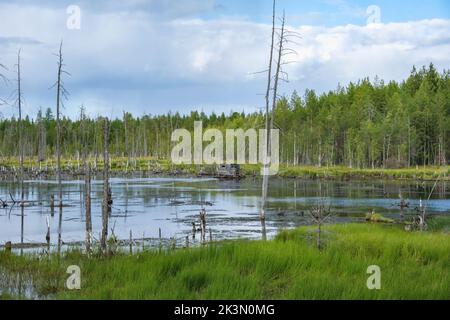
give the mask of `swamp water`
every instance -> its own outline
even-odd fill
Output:
[[[159,242],[159,228],[164,242],[173,239],[182,246],[187,235],[193,243],[200,241],[200,231],[192,240],[192,222],[199,228],[199,212],[203,207],[206,211],[206,239],[210,238],[209,229],[214,240],[245,238],[250,239],[261,239],[262,231],[259,215],[261,179],[249,178],[238,181],[226,181],[208,178],[150,177],[114,177],[110,179],[113,202],[109,225],[109,235],[113,227],[117,239],[128,240],[131,229],[134,239],[142,239],[150,245]],[[320,202],[330,206],[333,215],[332,222],[364,221],[365,215],[373,210],[387,217],[398,219],[400,215],[399,193],[410,205],[404,211],[405,216],[415,214],[414,208],[419,206],[419,200],[428,198],[434,182],[352,181],[325,181],[294,179],[270,178],[268,206],[266,213],[266,232],[269,239],[280,229],[310,224],[307,211]],[[0,244],[10,241],[14,244],[25,243],[31,248],[33,244],[44,243],[47,230],[46,220],[48,215],[50,221],[52,246],[58,242],[58,233],[61,229],[61,239],[64,244],[82,243],[85,237],[84,182],[79,180],[63,180],[63,200],[62,221],[59,220],[59,209],[55,206],[53,213],[50,207],[50,195],[54,193],[56,206],[57,184],[55,180],[27,180],[25,184],[25,199],[34,203],[25,206],[23,218],[19,205],[0,208]],[[436,187],[429,202],[425,202],[428,214],[450,214],[450,190],[448,182],[439,182]],[[102,181],[100,177],[92,180],[92,216],[94,240],[98,240],[101,226]],[[0,200],[10,200],[10,194],[17,201],[21,195],[17,182],[1,181],[0,186]]]

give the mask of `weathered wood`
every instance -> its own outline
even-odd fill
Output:
[[[313,206],[309,212],[311,221],[313,223],[317,226],[316,233],[317,233],[316,240],[316,244],[318,249],[322,249],[322,225],[329,221],[332,217],[332,213],[330,207],[325,205],[323,202],[319,202],[316,206]]]
[[[90,252],[91,249],[92,233],[91,208],[91,180],[90,165],[86,159],[85,160],[85,165],[84,163],[85,169],[85,209],[86,231],[86,252]]]
[[[57,156],[57,171],[58,189],[58,193],[59,207],[62,207],[62,192],[61,169],[61,129],[60,112],[61,92],[62,88],[61,81],[62,68],[63,64],[62,47],[62,41],[61,41],[59,50],[58,59],[57,83],[56,86],[57,91],[56,102],[56,110],[57,132],[56,150]]]
[[[17,99],[19,115],[19,137],[20,169],[20,184],[21,194],[20,198],[21,206],[23,206],[24,196],[24,153],[23,132],[22,109],[22,89],[21,82],[22,84],[21,73],[21,63],[20,56],[21,50],[19,49],[17,57],[17,85],[18,83],[17,92]]]
[[[202,241],[205,241],[206,227],[206,213],[205,209],[201,209],[200,214],[200,219],[201,237]]]
[[[263,171],[262,194],[261,198],[260,219],[265,221],[265,209],[267,197],[268,187],[268,165],[267,160],[269,149],[270,134],[269,130],[270,114],[269,116],[270,93],[271,89],[272,73],[273,53],[274,49],[275,31],[275,22],[276,0],[273,0],[272,32],[271,37],[271,42],[269,58],[267,85],[265,99],[266,104],[265,107],[265,124],[266,134],[264,143],[263,158]]]
[[[159,252],[161,252],[162,248],[162,239],[161,228],[159,228]]]
[[[133,242],[132,238],[133,240],[132,235],[132,231],[130,228],[129,243],[129,247],[130,255],[134,254],[133,253],[133,244],[132,240]]]
[[[108,230],[109,208],[109,198],[108,194],[109,190],[109,155],[108,151],[109,137],[109,122],[107,117],[104,120],[103,134],[104,133],[104,150],[103,156],[104,160],[103,173],[103,196],[102,219],[102,225],[101,246],[103,253],[107,253],[107,242]]]
[[[61,247],[63,243],[62,240],[62,206],[58,206],[58,241],[57,248],[58,256],[60,256],[61,251]]]

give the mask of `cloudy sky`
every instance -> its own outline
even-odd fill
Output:
[[[124,110],[137,115],[179,111],[183,114],[195,109],[203,112],[258,111],[263,104],[265,75],[254,73],[266,68],[270,40],[271,0],[58,0],[18,0],[8,1],[0,0],[0,62],[10,68],[5,74],[12,79],[17,50],[22,49],[22,71],[26,113],[34,117],[39,108],[54,108],[55,90],[50,89],[56,78],[56,54],[61,38],[66,69],[72,75],[65,78],[65,84],[71,95],[65,103],[64,114],[73,118],[78,114],[80,105],[84,105],[91,116],[103,115],[120,116]],[[450,0],[371,1],[343,0],[278,0],[277,7],[279,16],[285,8],[289,30],[298,32],[302,37],[289,44],[298,54],[286,57],[290,82],[282,85],[281,92],[290,95],[295,88],[301,94],[308,88],[321,92],[335,89],[339,83],[344,84],[365,77],[400,80],[406,78],[414,64],[419,66],[433,62],[439,70],[450,69]],[[13,82],[7,87],[0,82],[0,97],[8,96],[13,89]],[[1,106],[0,112],[5,116],[18,113],[14,106]],[[80,9],[80,21],[73,6]]]

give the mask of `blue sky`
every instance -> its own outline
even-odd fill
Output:
[[[55,80],[56,66],[55,53],[60,40],[64,38],[64,53],[66,68],[72,75],[64,80],[71,95],[65,105],[64,114],[76,118],[80,105],[84,105],[91,116],[103,115],[118,116],[125,110],[137,115],[176,112],[187,113],[193,110],[209,112],[258,111],[264,103],[262,95],[265,87],[265,76],[252,74],[266,68],[270,36],[271,0],[114,0],[8,1],[0,0],[0,63],[8,66],[7,76],[12,78],[17,52],[21,47],[25,112],[34,116],[39,108],[54,108],[55,92],[49,88]],[[288,28],[302,35],[302,39],[292,45],[298,54],[285,58],[292,63],[286,66],[290,82],[280,88],[281,94],[290,95],[294,89],[302,94],[307,88],[323,92],[362,78],[378,76],[386,80],[402,80],[408,75],[413,65],[435,64],[438,69],[450,69],[450,1],[442,0],[421,1],[291,0],[277,0],[277,16],[286,11]],[[67,29],[67,21],[70,16],[66,11],[69,5],[77,5],[81,12],[80,29]],[[367,8],[375,4],[380,10],[380,21],[368,21]],[[0,111],[3,117],[18,113],[14,106],[1,106]],[[0,84],[0,97],[8,97],[14,86]]]

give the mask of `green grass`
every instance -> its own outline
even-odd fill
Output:
[[[446,215],[448,216],[437,216],[427,220],[428,228],[428,230],[436,232],[439,231],[439,232],[450,233],[450,216]]]
[[[0,265],[7,274],[21,274],[25,277],[31,277],[38,293],[46,295],[52,292],[52,298],[65,299],[450,299],[450,246],[449,235],[441,232],[405,232],[399,226],[370,224],[330,225],[324,228],[325,248],[320,250],[314,247],[314,235],[312,227],[305,227],[290,231],[282,231],[273,241],[239,241],[225,242],[200,248],[182,249],[164,252],[144,252],[132,256],[123,254],[105,258],[88,258],[77,252],[69,252],[59,259],[54,256],[37,260],[36,256],[21,257],[4,252],[0,253]],[[64,288],[66,267],[72,264],[81,266],[82,288],[78,291],[70,291]],[[381,269],[381,290],[370,290],[366,288],[367,268],[371,265],[378,265]]]
[[[340,179],[344,180],[357,179],[384,179],[407,180],[435,180],[441,173],[441,180],[450,180],[450,167],[422,167],[414,168],[392,169],[385,169],[381,168],[369,169],[350,168],[341,166],[325,167],[300,166],[296,167],[290,167],[282,166],[279,172],[279,176],[284,177],[299,177],[317,179]]]

